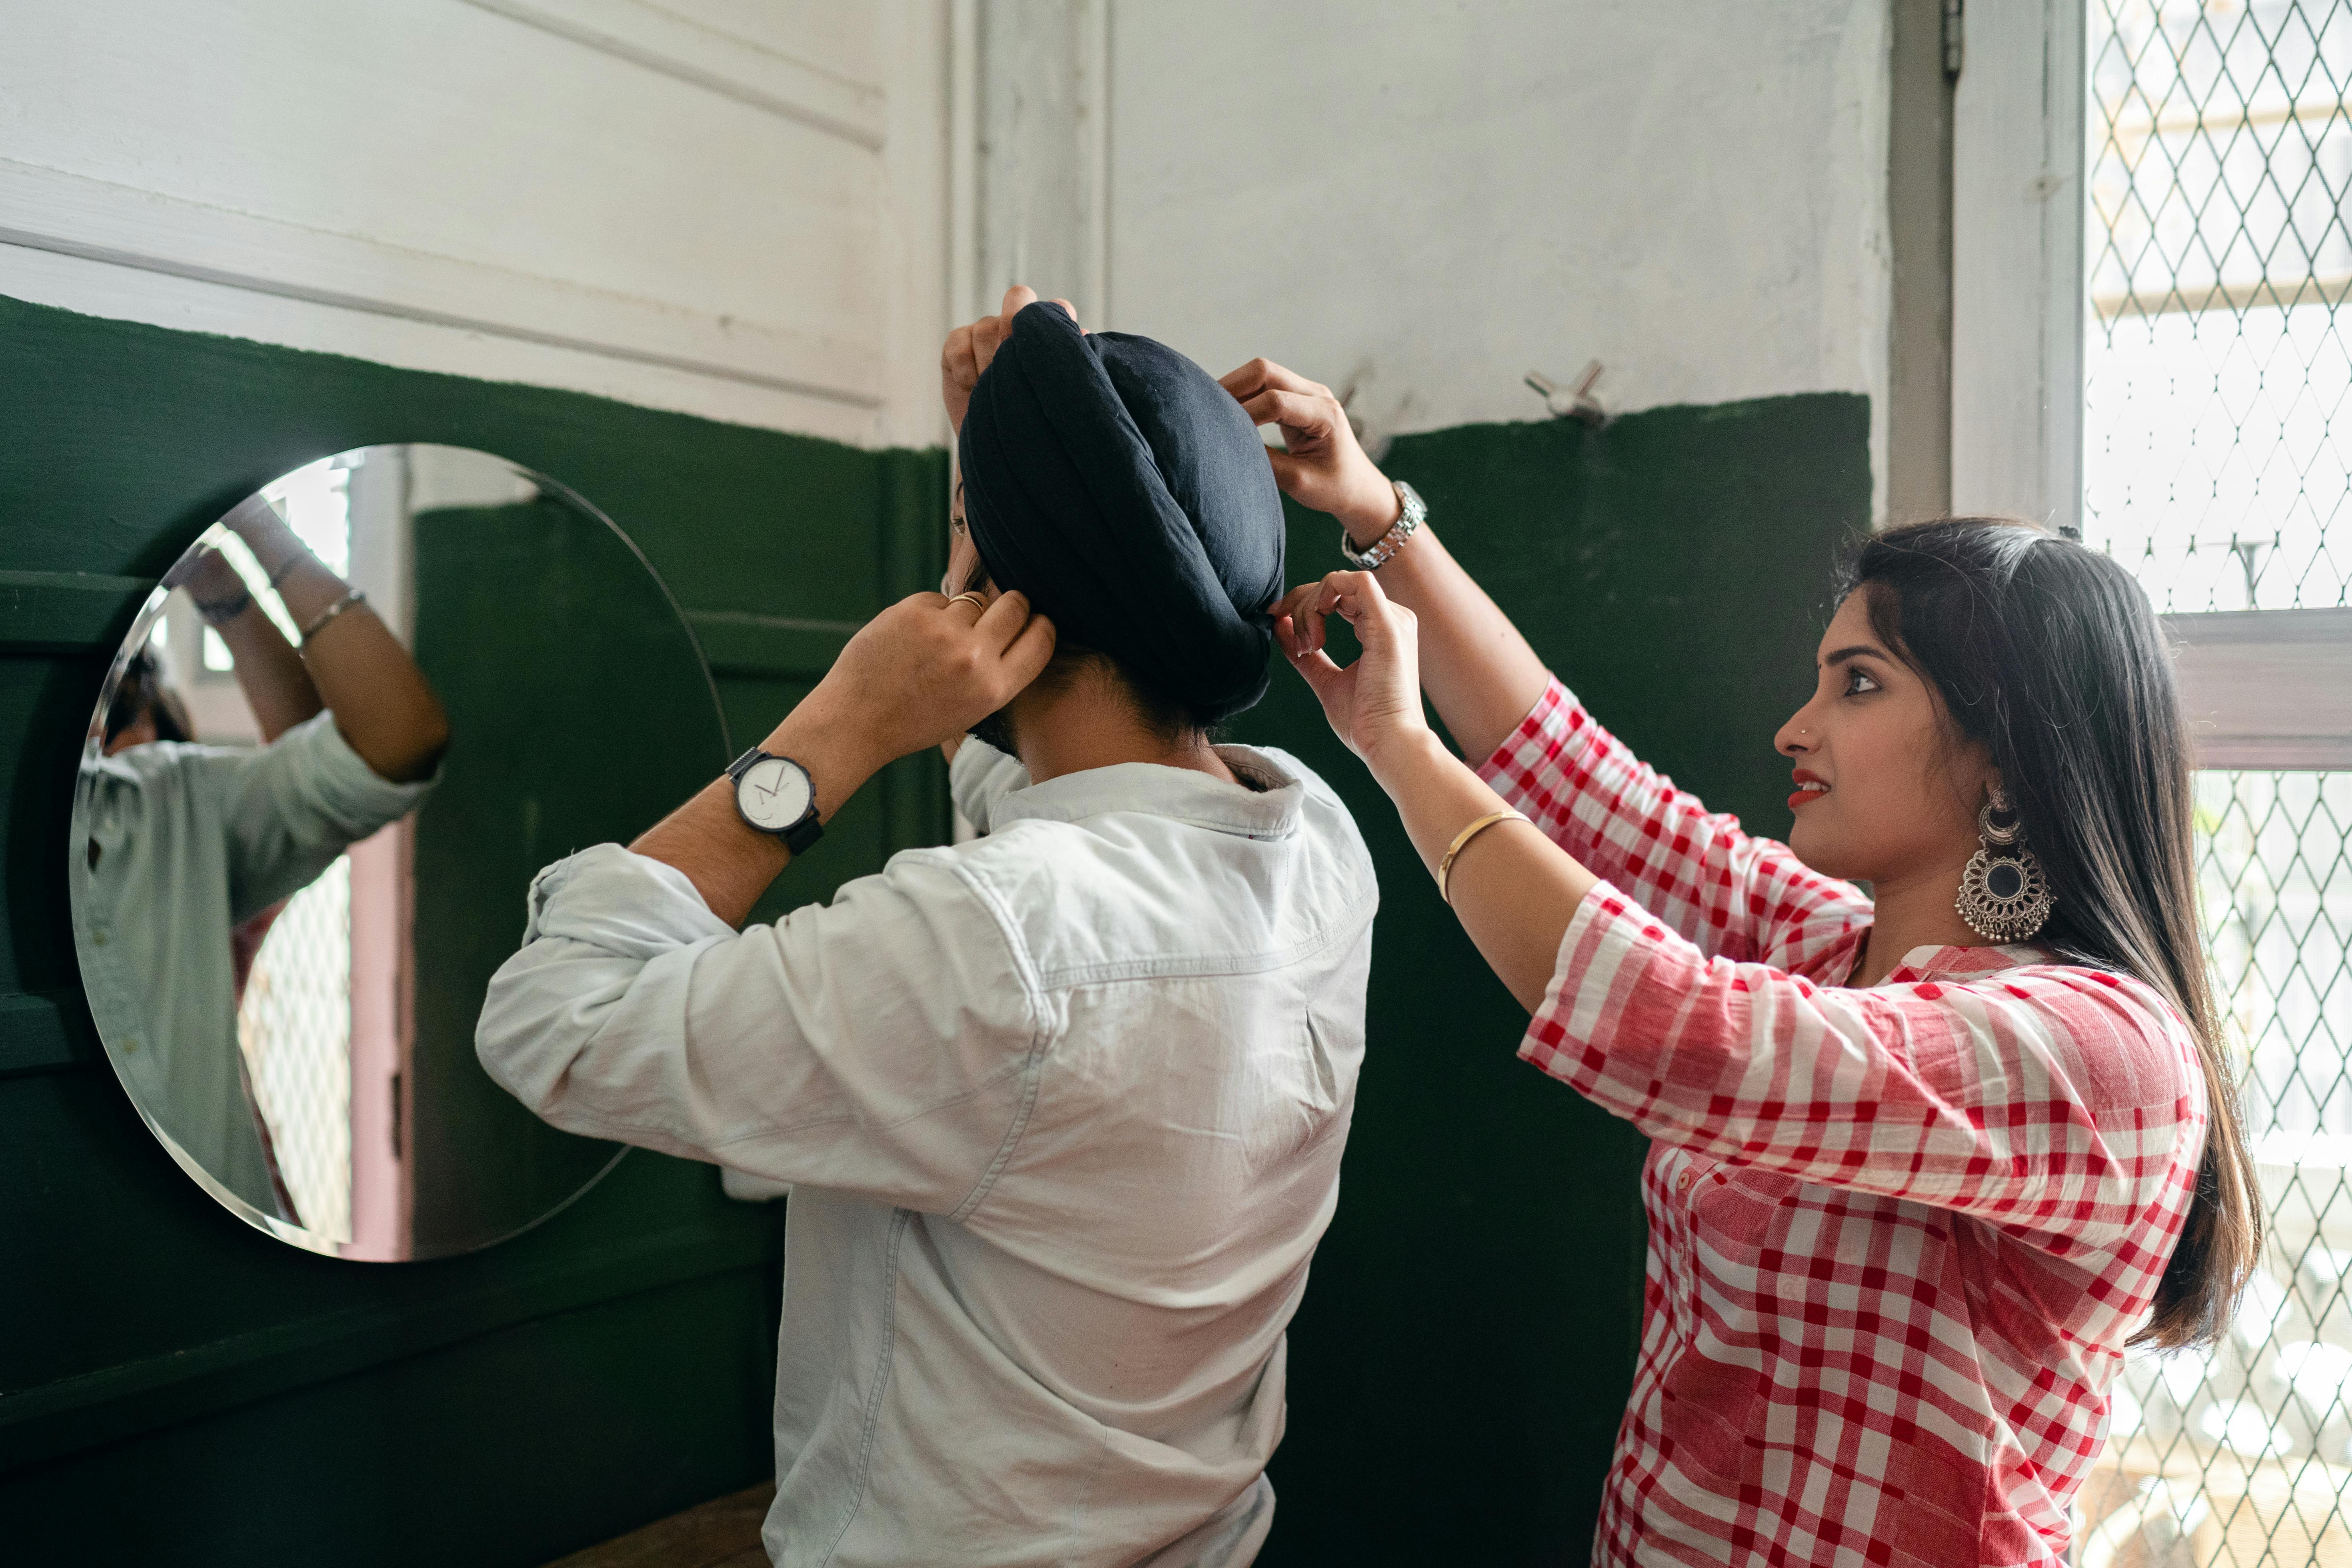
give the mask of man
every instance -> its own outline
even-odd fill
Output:
[[[1090,334],[1024,289],[950,342],[942,365],[963,471],[949,597],[919,594],[871,621],[756,752],[632,846],[591,848],[541,873],[523,947],[491,984],[478,1040],[488,1070],[551,1122],[793,1183],[775,1423],[779,1489],[764,1538],[778,1564],[1247,1564],[1267,1534],[1274,1500],[1262,1471],[1284,1428],[1285,1333],[1333,1205],[1359,1064],[1375,881],[1354,824],[1323,782],[1284,752],[1211,743],[1207,731],[1265,691],[1270,605],[1282,590],[1282,517],[1266,461],[1248,416],[1197,366],[1147,339]],[[950,768],[957,802],[986,837],[913,852],[773,926],[734,930],[797,846],[883,763],[976,728],[1011,749],[965,742]]]

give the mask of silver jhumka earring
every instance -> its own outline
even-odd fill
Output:
[[[1998,786],[1993,786],[1978,816],[1981,846],[1966,865],[1955,907],[1965,922],[1979,934],[1997,943],[2015,943],[2030,938],[2045,923],[2053,904],[2047,879],[2039,858],[2022,846],[2024,835],[2021,822]]]

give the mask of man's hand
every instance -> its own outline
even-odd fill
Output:
[[[1038,300],[1037,292],[1023,284],[1007,289],[999,315],[986,317],[950,332],[943,348],[941,363],[943,401],[953,430],[960,431],[974,384],[991,363],[1021,309]],[[1075,320],[1075,310],[1066,299],[1052,300]]]
[[[824,681],[770,733],[761,750],[799,762],[811,774],[819,820],[830,820],[870,775],[893,760],[941,742],[1000,709],[1038,675],[1051,657],[1055,631],[1019,594],[1003,594],[983,611],[972,602],[924,592],[887,609],[853,636]],[[718,918],[738,927],[791,857],[780,840],[745,826],[736,810],[733,782],[720,777],[636,840],[631,850],[682,870]]]
[[[1280,489],[1304,506],[1337,516],[1360,549],[1369,545],[1395,522],[1401,505],[1391,485],[1361,449],[1338,397],[1328,389],[1261,357],[1221,377],[1221,383],[1257,424],[1280,426],[1286,449],[1268,454]]]
[[[234,601],[246,588],[241,575],[220,551],[208,547],[184,557],[162,579],[166,588],[184,588],[200,605],[225,604]]]
[[[870,773],[887,763],[961,735],[977,722],[1001,709],[1043,671],[1055,647],[1055,628],[1020,593],[1003,593],[983,608],[968,598],[951,599],[922,592],[901,601],[870,621],[851,638],[825,678],[778,731],[799,723],[819,727],[844,740],[854,736]]]

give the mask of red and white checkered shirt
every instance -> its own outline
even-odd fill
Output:
[[[2207,1111],[2194,1043],[2179,1017],[2147,985],[2027,948],[1919,948],[1878,987],[1844,988],[1873,912],[1858,889],[1810,872],[1783,844],[1749,837],[1643,765],[1556,682],[1480,773],[1603,880],[1578,909],[1519,1054],[1652,1136],[1643,1188],[1650,1229],[1643,1343],[1593,1550],[1596,1563],[2061,1564],[2070,1542],[2069,1507],[2102,1438],[2108,1389],[2178,1237],[2194,1187]]]

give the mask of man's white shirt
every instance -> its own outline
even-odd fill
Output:
[[[764,1536],[778,1564],[1244,1564],[1265,1536],[1273,1502],[1261,1473],[1284,1428],[1284,1334],[1334,1205],[1360,1064],[1376,879],[1355,824],[1326,784],[1284,752],[1218,748],[1251,788],[1152,763],[1118,764],[1030,784],[1016,762],[971,741],[950,769],[957,805],[989,836],[964,845],[916,850],[770,927],[730,930],[674,868],[604,845],[546,868],[532,885],[525,944],[491,984],[477,1041],[490,1073],[551,1123],[793,1183],[775,1420],[779,1489]]]
[[[378,777],[343,739],[331,712],[320,712],[261,748],[154,742],[84,762],[79,778],[89,875],[80,893],[83,978],[94,1017],[139,1107],[194,1170],[264,1214],[280,1215],[254,1110],[242,1082],[232,936],[236,926],[316,880],[350,846],[418,806],[438,778],[397,784]]]

